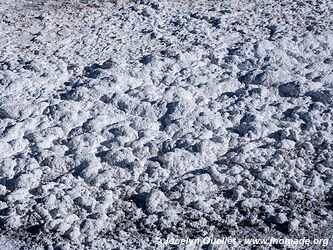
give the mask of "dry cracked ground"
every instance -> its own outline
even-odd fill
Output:
[[[0,217],[1,249],[171,249],[158,240],[169,238],[227,237],[303,237],[332,238],[333,192],[333,2],[329,0],[207,0],[187,1],[183,0],[91,1],[66,1],[0,0]],[[201,244],[192,249],[253,249],[250,245],[215,246]],[[259,246],[254,249],[283,249],[283,245]]]

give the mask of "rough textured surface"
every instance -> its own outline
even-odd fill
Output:
[[[1,0],[0,5],[0,212],[1,243],[19,239],[10,249],[23,245],[28,249],[44,248],[49,249],[164,249],[159,240],[168,237],[241,236],[250,231],[254,235],[301,237],[313,232],[322,236],[331,227],[333,203],[333,112],[333,8],[331,0],[315,1],[268,0],[182,1],[178,0],[110,2],[90,1],[13,1]]]

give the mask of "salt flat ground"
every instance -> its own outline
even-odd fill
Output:
[[[0,0],[0,207],[1,245],[13,249],[171,249],[159,241],[166,238],[245,237],[332,238],[333,192],[333,112],[333,3],[328,0],[285,0],[165,1],[46,1]],[[246,245],[218,246],[178,246],[179,249],[253,249]],[[274,249],[287,247],[282,245],[260,246],[256,249]],[[305,249],[323,249],[312,244]],[[293,246],[299,250],[305,246]]]

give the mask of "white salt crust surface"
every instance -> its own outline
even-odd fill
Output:
[[[333,183],[333,136],[332,132],[333,80],[333,6],[330,0],[314,1],[269,0],[265,1],[228,0],[224,1],[132,1],[122,2],[1,0],[0,5],[0,217],[1,234],[0,244],[13,249],[171,249],[159,243],[159,239],[174,238],[267,236],[286,237],[332,237]],[[202,249],[225,249],[221,246],[202,246]],[[228,249],[252,249],[245,246],[228,246]],[[256,249],[271,249],[265,245]]]

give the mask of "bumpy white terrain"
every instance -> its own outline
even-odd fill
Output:
[[[250,0],[202,0],[122,1],[0,0],[0,203],[1,249],[128,249],[171,249],[159,239],[174,238],[269,236],[284,237],[332,237],[333,197],[333,5],[331,0]],[[252,249],[248,246],[235,245],[226,249]],[[203,245],[202,249],[224,249],[220,246]],[[276,244],[272,249],[285,247]]]

